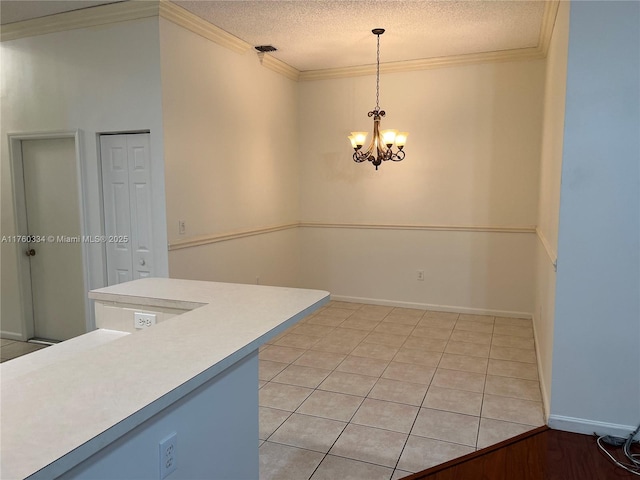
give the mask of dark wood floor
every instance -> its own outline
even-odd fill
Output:
[[[575,434],[551,429],[547,427],[541,427],[482,450],[404,478],[403,480],[610,480],[638,477],[614,465],[598,448],[593,436]]]

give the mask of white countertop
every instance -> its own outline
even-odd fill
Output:
[[[249,354],[261,345],[329,300],[328,292],[314,290],[169,279],[138,280],[89,292],[90,298],[102,301],[193,310],[131,335],[99,330],[47,349],[1,364],[0,418],[1,428],[0,457],[0,478],[52,478],[68,470]]]

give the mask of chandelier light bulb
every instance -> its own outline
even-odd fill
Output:
[[[355,148],[359,149],[365,144],[368,133],[366,132],[351,132],[351,136],[348,137],[351,141],[353,148]]]
[[[381,132],[384,143],[387,147],[390,147],[394,144],[398,131],[393,129],[387,129],[389,130],[384,130]]]
[[[409,134],[408,132],[400,132],[396,135],[395,139],[395,143],[398,148],[398,149],[402,149],[406,143],[407,138]]]

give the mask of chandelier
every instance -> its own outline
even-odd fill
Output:
[[[377,171],[383,160],[402,161],[405,157],[405,152],[402,150],[406,143],[408,132],[400,132],[391,129],[387,130],[380,130],[380,124],[381,118],[385,116],[385,111],[380,109],[379,102],[380,53],[380,36],[386,31],[381,28],[372,29],[372,33],[377,36],[377,60],[376,83],[376,105],[373,111],[368,112],[368,117],[373,117],[374,122],[372,139],[366,151],[363,151],[362,148],[366,142],[367,132],[351,132],[349,139],[354,149],[353,160],[358,163],[366,161],[371,161]],[[396,153],[393,150],[394,142],[397,149]]]

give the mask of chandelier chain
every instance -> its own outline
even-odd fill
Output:
[[[378,33],[377,38],[377,64],[376,85],[376,110],[379,110],[379,90],[380,68],[380,36]]]

